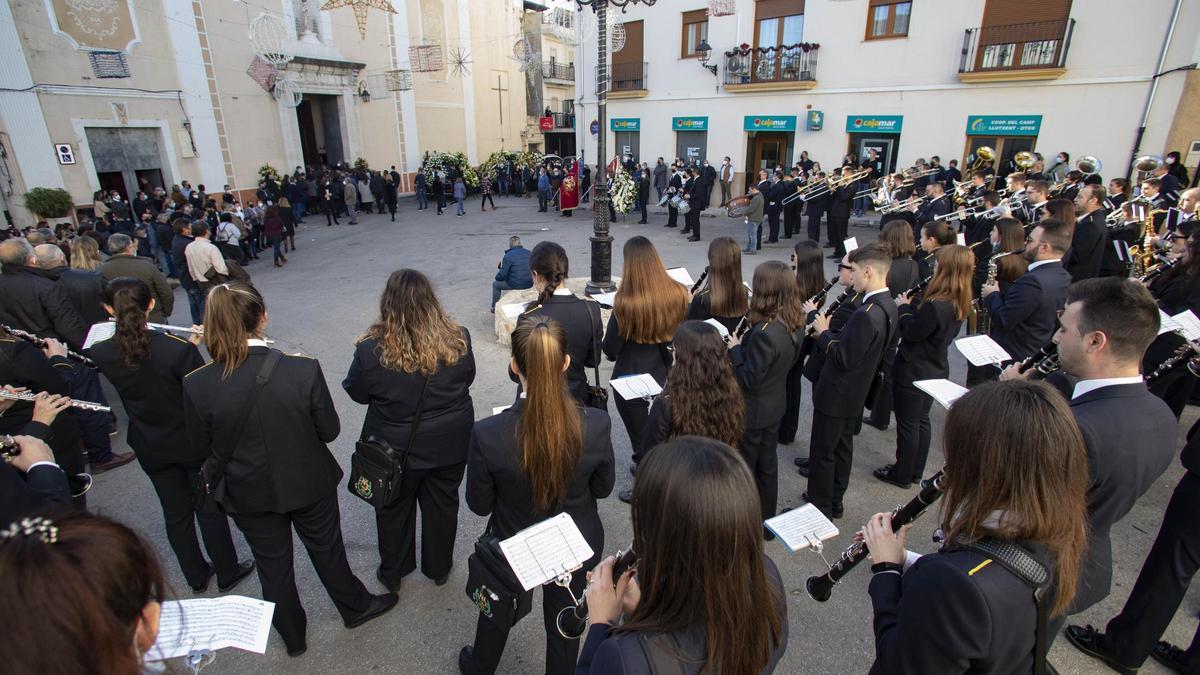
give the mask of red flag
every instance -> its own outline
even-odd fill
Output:
[[[576,162],[572,164],[571,171],[564,177],[561,183],[559,197],[560,208],[564,211],[572,210],[578,207],[580,198],[579,187],[579,164]]]

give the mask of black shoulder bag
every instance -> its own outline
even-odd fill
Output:
[[[224,481],[226,467],[241,437],[249,417],[255,407],[258,398],[282,357],[282,353],[274,349],[270,349],[256,376],[248,399],[241,411],[241,415],[228,438],[223,451],[216,451],[206,460],[192,480],[193,498],[193,506],[196,513],[212,514],[225,512],[218,499],[218,495],[224,495]]]
[[[490,525],[474,544],[474,550],[468,559],[468,578],[465,592],[467,596],[485,618],[506,630],[530,612],[532,604],[532,593],[525,591],[513,572],[499,545],[500,539],[491,531]]]
[[[593,351],[597,358],[597,365],[593,367],[594,385],[589,385],[586,396],[588,406],[597,409],[607,411],[608,407],[609,393],[607,388],[601,385],[598,365],[602,355],[600,347],[595,338],[595,318],[591,313],[590,306],[587,300],[583,300],[584,307],[589,319],[589,327]]]
[[[348,491],[377,509],[393,504],[399,496],[399,488],[420,421],[423,410],[430,377],[426,375],[404,452],[398,452],[385,441],[372,436],[359,440],[351,457],[351,469],[347,485]]]

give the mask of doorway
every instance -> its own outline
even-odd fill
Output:
[[[615,148],[622,157],[630,156],[634,162],[640,162],[640,133],[635,131],[617,131],[615,134]]]
[[[163,167],[167,165],[163,159],[161,137],[162,133],[159,128],[114,127],[85,127],[85,133],[88,143],[88,150],[96,171],[97,181],[101,188],[107,191],[117,190],[128,201],[145,184],[150,184],[151,188],[164,185]]]
[[[982,162],[976,162],[978,149],[982,147],[991,147],[995,152],[996,158],[993,162],[993,167],[997,180],[1001,181],[1010,173],[1017,169],[1013,160],[1018,151],[1032,152],[1037,140],[1037,136],[968,136],[967,151],[963,159],[964,179],[968,178],[971,171],[979,167]],[[1003,181],[996,184],[1003,185]]]
[[[114,191],[118,192],[121,196],[123,201],[129,202],[129,195],[124,180],[123,174],[118,171],[113,172],[102,172],[96,173],[101,190],[108,194]]]
[[[786,167],[790,162],[791,134],[779,132],[757,132],[751,140],[746,172],[751,175],[756,175],[759,170],[766,170],[772,173],[776,167]]]
[[[338,96],[334,95],[304,93],[297,110],[297,120],[299,128],[302,154],[304,163],[311,166],[335,165],[346,161],[343,150],[342,133]]]
[[[886,173],[895,173],[897,160],[895,151],[899,137],[894,135],[878,135],[856,134],[850,133],[848,152],[858,158],[861,163],[868,158],[870,150],[875,150],[881,162],[881,166]]]

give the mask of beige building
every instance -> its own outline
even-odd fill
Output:
[[[543,142],[537,149],[542,152],[566,157],[576,155],[575,128],[575,90],[576,68],[575,62],[577,10],[569,6],[574,2],[548,7],[541,15],[541,62],[543,115],[538,123]],[[544,115],[544,111],[549,111],[551,115]]]
[[[70,192],[78,208],[90,207],[94,190],[115,189],[131,198],[136,190],[188,181],[217,194],[225,183],[240,191],[253,192],[263,163],[289,174],[297,166],[365,160],[374,168],[397,167],[406,193],[425,151],[462,152],[475,164],[497,149],[521,149],[526,122],[523,72],[512,55],[513,44],[522,38],[522,0],[390,0],[396,13],[367,9],[360,29],[354,7],[320,11],[323,0],[87,0],[6,0],[0,6],[0,204],[18,226],[32,223],[21,196],[32,187],[63,187]]]

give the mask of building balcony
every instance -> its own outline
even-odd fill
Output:
[[[800,90],[811,89],[816,86],[815,70],[818,46],[811,43],[762,48],[740,47],[725,53],[723,85],[726,90],[732,92],[747,92],[781,90]]]
[[[553,121],[555,129],[575,129],[575,113],[563,113],[552,113]]]
[[[607,90],[607,99],[641,98],[647,95],[648,63],[644,62],[633,62],[631,63],[614,63],[609,66],[609,75],[607,79],[597,74],[598,90]]]
[[[1064,20],[972,28],[965,31],[959,67],[959,80],[965,82],[988,82],[1056,79],[1066,72],[1065,66],[1075,20]]]
[[[575,79],[575,69],[574,64],[565,64],[554,61],[547,61],[542,63],[542,73],[544,79],[561,81],[565,83],[573,83]]]
[[[548,9],[541,14],[543,26],[562,28],[568,31],[573,31],[575,24],[575,15],[574,11],[561,7],[557,7],[552,9]]]

